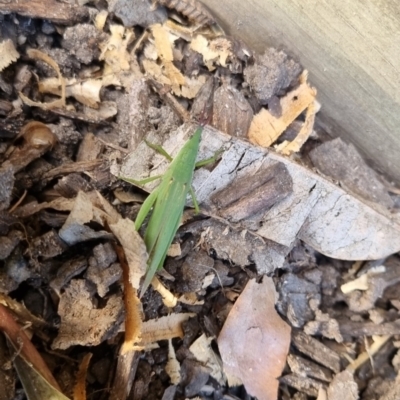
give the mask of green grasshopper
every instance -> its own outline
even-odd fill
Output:
[[[149,255],[147,272],[140,293],[140,298],[144,294],[151,282],[156,272],[162,268],[169,248],[178,229],[182,216],[187,196],[190,190],[193,200],[194,206],[197,212],[199,209],[191,185],[194,170],[196,166],[204,165],[210,160],[202,161],[196,165],[196,160],[203,127],[199,126],[193,135],[185,144],[173,160],[165,173],[161,178],[161,183],[147,198],[140,209],[135,222],[135,227],[138,231],[149,212],[153,208],[144,237],[144,241]],[[146,179],[140,182],[124,177],[119,177],[130,183],[146,183],[156,178]],[[171,160],[171,158],[161,147],[148,144],[151,147],[155,149]]]

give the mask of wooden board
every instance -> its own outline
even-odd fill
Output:
[[[319,100],[322,104],[320,115],[324,126],[332,135],[346,138],[354,143],[370,161],[400,183],[400,93],[399,89],[400,75],[400,3],[395,0],[344,0],[328,1],[306,0],[202,0],[211,9],[228,33],[240,37],[254,49],[262,53],[267,45],[283,48],[301,61],[305,68],[310,71],[310,81],[317,87]]]

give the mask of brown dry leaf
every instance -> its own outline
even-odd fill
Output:
[[[27,55],[31,58],[36,60],[40,60],[48,64],[56,71],[58,79],[58,84],[61,89],[61,95],[60,99],[52,101],[47,103],[37,102],[30,99],[21,92],[19,92],[20,97],[25,104],[32,106],[41,108],[45,110],[49,110],[55,108],[65,108],[66,92],[65,79],[63,78],[59,67],[57,63],[50,57],[46,54],[38,50],[34,49],[27,50]]]
[[[142,340],[141,344],[146,345],[162,340],[166,340],[178,337],[182,338],[183,336],[182,323],[190,318],[195,316],[197,314],[191,313],[181,313],[177,314],[171,314],[167,316],[156,319],[149,320],[143,323],[142,336]]]
[[[109,202],[103,197],[99,191],[94,191],[95,198],[93,199],[92,200],[96,207],[94,208],[95,215],[97,210],[102,210],[107,216],[107,222],[108,224],[112,224],[118,222],[122,217]],[[100,223],[105,222],[99,220],[98,222]]]
[[[36,328],[41,329],[48,327],[48,323],[44,320],[34,315],[28,310],[24,304],[22,304],[8,296],[6,294],[0,293],[0,303],[6,307],[10,310],[17,316],[21,324],[31,325]]]
[[[308,107],[314,102],[316,95],[316,90],[308,85],[305,81],[295,89],[279,100],[282,113],[279,117],[272,115],[269,111],[264,108],[257,114],[254,116],[248,133],[249,139],[252,143],[264,147],[268,147],[277,140],[277,139],[296,118]],[[309,131],[309,124],[306,124],[305,130]]]
[[[275,309],[276,292],[272,278],[264,277],[263,282],[258,285],[255,280],[250,280],[231,310],[218,338],[218,344],[223,362],[224,370],[229,376],[237,377],[245,385],[246,389],[252,396],[256,396],[259,400],[270,400],[277,399],[278,388],[279,384],[278,378],[280,377],[285,364],[290,342],[290,327],[280,318]]]
[[[129,219],[120,219],[116,222],[109,225],[112,232],[122,245],[129,267],[129,281],[134,289],[138,289],[140,285],[140,280],[145,273],[147,268],[147,254],[145,245],[142,239],[136,230],[133,222]]]
[[[166,62],[165,65],[165,74],[171,82],[172,90],[177,94],[181,93],[180,92],[180,86],[185,84],[185,78],[179,70],[172,62]]]
[[[74,205],[67,219],[59,232],[59,237],[69,245],[73,245],[80,242],[100,238],[111,238],[109,233],[105,231],[96,231],[87,225],[86,224],[93,220],[96,220],[101,223],[101,218],[95,218],[99,213],[103,213],[101,210],[97,209],[93,206],[92,201],[87,193],[79,191],[74,203]]]
[[[71,211],[75,202],[75,199],[70,199],[61,197],[50,202],[37,203],[36,201],[31,202],[27,204],[16,209],[12,214],[20,218],[24,218],[32,215],[42,210],[42,209],[51,208],[60,211]]]
[[[6,39],[0,43],[0,53],[2,56],[0,60],[0,72],[2,71],[11,64],[16,61],[19,57],[20,56],[13,43],[11,39]]]
[[[125,191],[122,189],[115,189],[113,193],[115,197],[119,202],[124,203],[136,203],[134,202],[143,203],[145,199],[144,195],[134,192],[129,192]]]

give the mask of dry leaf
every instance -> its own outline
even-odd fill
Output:
[[[231,52],[232,45],[231,41],[225,37],[219,37],[211,41],[209,47],[211,51],[218,53],[219,57],[219,62],[221,66],[226,67],[227,58],[232,55],[232,50]]]
[[[203,209],[213,209],[212,196],[226,187],[236,185],[234,180],[253,175],[265,166],[281,163],[285,165],[293,183],[293,191],[284,200],[240,223],[240,231],[248,230],[246,235],[260,236],[288,249],[295,243],[296,239],[301,239],[317,251],[330,257],[346,260],[367,260],[383,258],[400,250],[400,218],[376,205],[366,203],[320,175],[272,151],[268,151],[222,133],[208,126],[204,126],[197,160],[202,160],[210,157],[223,148],[224,152],[218,164],[212,171],[201,169],[195,171],[193,182],[196,196]],[[162,175],[169,166],[168,162],[143,143],[125,159],[120,173],[125,176],[134,176],[138,179],[145,179],[151,176]],[[166,134],[163,141],[150,133],[146,139],[151,142],[160,144],[173,156],[178,152],[193,131],[193,127],[185,124],[174,132]],[[150,192],[158,183],[145,184],[144,189]],[[147,165],[156,165],[154,169],[150,171]]]
[[[24,218],[32,215],[42,210],[47,208],[51,208],[60,211],[71,211],[75,202],[75,199],[70,199],[61,197],[50,202],[37,203],[36,201],[30,202],[25,205],[20,207],[14,211],[14,215],[20,218]]]
[[[260,112],[254,116],[248,133],[249,139],[252,143],[264,147],[269,147],[302,112],[314,102],[316,94],[316,90],[304,82],[297,88],[290,92],[280,100],[280,107],[282,112],[279,117],[275,116],[264,108]],[[310,117],[310,122],[305,125],[305,133],[310,131],[309,123],[314,120]],[[310,115],[314,115],[313,109],[311,109]],[[306,135],[303,131],[302,138]]]
[[[82,191],[79,191],[74,203],[74,205],[67,219],[59,232],[59,236],[69,245],[73,245],[80,242],[100,238],[111,238],[109,233],[105,231],[96,231],[88,226],[86,224],[93,220],[96,220],[95,215],[95,209],[89,196]]]
[[[125,191],[122,189],[117,189],[113,192],[115,197],[119,202],[124,203],[132,203],[136,202],[139,203],[143,203],[145,199],[143,195],[136,192],[129,192]]]
[[[308,139],[311,134],[313,130],[316,112],[317,108],[316,101],[313,101],[308,107],[303,125],[300,131],[294,140],[290,142],[286,141],[277,146],[277,151],[283,154],[288,156],[294,153],[299,152],[301,148]]]
[[[136,230],[132,221],[128,219],[119,219],[117,222],[109,225],[112,232],[122,245],[129,267],[129,281],[134,289],[138,289],[140,285],[140,281],[147,269],[147,255],[146,248],[142,239]]]
[[[273,280],[265,276],[263,282],[258,285],[255,280],[250,280],[231,310],[218,338],[218,344],[223,362],[224,371],[242,381],[249,393],[261,400],[272,400],[277,399],[279,379],[285,365],[290,343],[290,327],[280,318],[275,309],[276,292]]]

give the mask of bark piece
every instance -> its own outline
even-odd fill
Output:
[[[214,265],[214,260],[204,251],[200,251],[197,252],[193,251],[185,260],[180,270],[182,276],[181,280],[177,283],[176,290],[181,293],[196,292],[202,288],[204,276],[209,273],[211,269]]]
[[[127,93],[117,98],[118,111],[117,118],[119,137],[119,145],[126,145],[130,151],[135,150],[149,129],[149,123],[147,118],[149,109],[149,90],[144,78],[136,78],[132,80]]]
[[[293,80],[297,78],[301,71],[301,66],[293,60],[289,59],[286,54],[273,48],[269,48],[262,56],[257,56],[254,64],[247,66],[244,70],[244,77],[246,81],[251,87],[255,93],[261,104],[267,104],[270,98],[279,93],[279,91],[288,87]]]
[[[386,335],[398,335],[400,332],[400,319],[391,322],[387,322],[379,324],[376,324],[372,322],[359,322],[355,321],[338,319],[340,329],[340,333],[346,338],[355,337],[355,338],[365,336],[371,337],[372,336],[377,335],[381,336]]]
[[[193,119],[200,122],[204,122],[208,123],[214,119],[214,112],[213,108],[214,102],[214,95],[216,84],[216,80],[214,76],[210,76],[200,89],[197,94],[194,100],[192,105],[190,114]],[[194,54],[198,54],[197,52]]]
[[[75,56],[78,60],[84,64],[90,64],[93,60],[97,60],[100,55],[99,43],[100,41],[100,32],[91,24],[78,24],[74,26],[66,29],[63,35],[62,46]]]
[[[0,236],[0,260],[5,260],[12,252],[18,244],[23,238],[24,237],[21,231],[13,230],[6,236]]]
[[[230,186],[214,194],[211,199],[220,209],[219,213],[222,217],[235,222],[248,218],[261,212],[264,212],[288,196],[292,191],[292,179],[283,163],[278,163],[271,166],[264,167],[251,176],[245,176],[232,182]]]
[[[98,294],[103,297],[107,294],[109,286],[121,279],[122,275],[122,270],[120,264],[115,262],[117,260],[117,256],[109,242],[107,243],[96,246],[93,250],[94,256],[89,258],[89,265],[85,277],[96,285]]]
[[[215,128],[232,136],[246,138],[253,116],[253,111],[250,105],[241,92],[232,86],[230,85],[223,85],[215,91],[214,98],[214,106],[212,124]]]
[[[75,198],[79,191],[88,192],[94,189],[93,188],[92,185],[84,178],[79,174],[77,173],[72,173],[60,179],[54,187],[54,188],[62,197],[69,198]]]
[[[299,376],[304,376],[312,378],[326,382],[330,382],[333,376],[332,372],[328,369],[321,366],[309,360],[297,355],[289,354],[287,361],[290,368],[293,373]]]
[[[87,18],[88,16],[88,10],[84,7],[79,6],[67,3],[61,3],[55,0],[19,0],[18,2],[2,0],[0,3],[0,13],[16,13],[31,18],[39,18],[61,24],[73,24]]]
[[[358,386],[354,379],[353,374],[349,371],[345,370],[336,375],[331,383],[328,388],[327,392],[329,400],[359,400]]]
[[[87,267],[87,260],[83,256],[78,258],[74,258],[67,261],[58,268],[56,276],[50,283],[50,285],[58,294],[62,288],[67,285],[72,278],[82,273]]]
[[[12,165],[5,165],[0,168],[0,210],[4,210],[8,208],[11,202],[12,190],[14,186],[14,169]]]
[[[300,331],[293,331],[292,336],[292,341],[298,350],[312,359],[323,365],[336,373],[340,372],[341,368],[341,364],[339,355],[335,352],[317,340],[307,335]]]
[[[181,13],[190,20],[194,21],[199,25],[204,25],[209,24],[211,25],[216,23],[215,19],[205,5],[203,5],[200,1],[196,0],[156,0],[156,2],[169,8],[174,9]]]
[[[242,267],[255,263],[259,274],[264,274],[273,272],[276,268],[281,268],[289,249],[267,240],[263,240],[262,238],[240,229],[236,229],[218,220],[207,220],[196,222],[186,225],[181,232],[203,232],[204,240],[208,247],[214,249],[218,258],[226,260]]]
[[[375,272],[372,270],[363,275],[359,278],[365,277],[366,285],[366,290],[354,290],[345,297],[350,310],[358,313],[370,310],[374,307],[375,303],[383,294],[386,288],[396,284],[400,281],[400,260],[396,257],[392,257],[384,263],[384,271],[378,272],[380,271]]]
[[[376,172],[369,167],[353,145],[345,143],[342,139],[338,138],[324,143],[310,152],[310,157],[315,167],[324,174],[331,177],[336,180],[340,181],[341,185],[368,201],[376,202],[384,206],[389,208],[393,207],[393,202],[382,182],[378,178]]]
[[[186,358],[182,364],[181,368],[182,384],[185,388],[185,396],[190,398],[195,396],[199,393],[201,389],[207,382],[209,378],[209,369],[200,362]]]
[[[298,328],[303,326],[308,321],[312,320],[314,317],[314,312],[311,308],[309,303],[312,298],[319,303],[321,300],[319,286],[302,278],[297,275],[291,273],[283,274],[279,287],[279,291],[281,298],[281,300],[278,305],[278,309],[288,318],[292,326]]]
[[[327,386],[322,383],[316,380],[310,378],[306,378],[293,374],[289,374],[280,378],[280,382],[285,384],[296,389],[301,392],[313,397],[317,397],[320,388],[324,388]]]
[[[139,0],[108,0],[108,10],[114,13],[117,17],[121,19],[125,27],[131,27],[135,25],[139,25],[145,28],[157,23],[163,23],[167,18],[166,10],[162,8],[158,8],[152,11],[150,2]]]
[[[78,152],[76,156],[76,162],[85,161],[90,161],[98,159],[103,149],[103,144],[95,137],[93,133],[89,132],[83,138],[79,146]]]
[[[32,242],[32,253],[38,257],[48,258],[52,258],[57,256],[63,253],[68,247],[66,243],[61,240],[59,236],[55,230],[51,230],[46,233],[42,235],[35,238]]]

